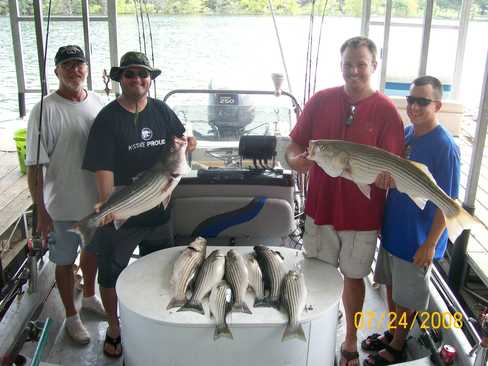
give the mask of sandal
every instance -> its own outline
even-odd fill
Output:
[[[363,361],[363,366],[381,366],[392,365],[403,362],[405,359],[404,349],[400,350],[397,350],[388,345],[385,344],[384,349],[393,356],[393,360],[391,361],[385,358],[377,352],[371,355]]]
[[[123,352],[121,342],[121,336],[119,335],[118,337],[114,338],[111,337],[107,334],[105,338],[103,349],[103,353],[107,356],[111,358],[117,358],[121,357]],[[107,351],[105,347],[106,345],[110,345],[114,347],[115,353],[111,353]],[[120,344],[120,352],[117,352],[118,347]]]
[[[361,346],[362,350],[367,351],[374,351],[376,352],[381,350],[385,348],[385,344],[389,344],[392,340],[393,338],[393,334],[389,331],[388,330],[383,333],[383,339],[380,339],[381,335],[382,334],[375,333],[369,336],[361,342]]]
[[[357,359],[359,365],[359,353],[356,351],[348,351],[343,349],[341,345],[340,353],[341,355],[341,361],[343,358],[346,362],[345,365],[347,366],[349,363],[350,362]]]

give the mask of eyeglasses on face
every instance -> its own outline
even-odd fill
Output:
[[[408,95],[410,96],[406,96],[407,103],[410,105],[416,104],[421,107],[425,107],[432,103],[434,100],[422,97],[416,97],[412,96]]]
[[[128,70],[124,72],[123,76],[128,79],[131,79],[137,77],[144,79],[148,77],[149,75],[149,71],[145,69],[143,69],[136,71],[132,70]]]
[[[352,105],[350,105],[349,112],[344,122],[346,126],[351,126],[354,120],[356,110],[356,106]]]
[[[65,70],[70,70],[82,67],[86,65],[83,61],[80,61],[77,60],[73,61],[69,61],[61,64],[61,68]]]

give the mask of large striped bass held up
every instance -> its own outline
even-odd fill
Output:
[[[106,202],[101,205],[98,212],[94,212],[77,223],[72,230],[80,235],[83,244],[90,243],[98,226],[107,215],[112,214],[114,219],[114,225],[118,222],[123,222],[132,216],[135,216],[147,211],[161,204],[166,208],[169,203],[172,193],[183,175],[187,174],[189,167],[186,160],[186,150],[187,144],[185,140],[177,139],[169,149],[165,151],[160,160],[150,169],[144,172],[132,183],[113,193]]]
[[[263,278],[265,289],[269,289],[269,293],[264,302],[267,306],[271,306],[277,308],[279,307],[279,298],[282,280],[286,273],[283,256],[278,252],[271,249],[265,246],[259,245],[254,247],[254,252],[255,250],[257,260],[262,271]]]
[[[305,307],[307,296],[307,290],[303,273],[295,271],[289,271],[283,279],[281,291],[280,302],[281,306],[285,308],[289,318],[288,324],[283,334],[282,341],[294,338],[300,339],[306,342],[306,338],[302,327],[300,323],[301,315]]]
[[[177,311],[194,311],[204,315],[204,310],[202,304],[202,300],[211,290],[215,286],[223,279],[225,268],[225,252],[221,249],[216,249],[205,259],[197,275],[192,295],[189,301]]]
[[[174,295],[167,306],[167,309],[183,306],[186,302],[186,293],[189,286],[196,277],[200,266],[204,261],[206,254],[207,240],[201,237],[198,237],[185,248],[176,260],[173,266],[173,271],[170,280],[170,285]]]
[[[233,249],[231,249],[227,252],[225,264],[225,278],[232,289],[234,297],[234,303],[232,309],[232,311],[252,314],[247,305],[244,299],[249,283],[248,271],[243,256],[239,252]]]
[[[216,326],[214,334],[214,341],[221,337],[225,337],[233,339],[232,333],[228,327],[226,320],[227,315],[231,312],[233,299],[231,287],[224,279],[212,288],[209,298],[209,304],[210,314],[216,319]]]
[[[419,208],[423,209],[429,200],[443,212],[446,222],[449,238],[453,243],[463,230],[472,228],[477,222],[468,212],[464,210],[458,202],[447,195],[437,184],[426,166],[416,162],[405,159],[376,147],[340,140],[313,140],[309,142],[308,159],[312,160],[331,177],[342,177],[354,181],[362,192],[369,198],[370,186],[381,172],[388,172],[394,180],[397,190],[406,194],[416,203]]]

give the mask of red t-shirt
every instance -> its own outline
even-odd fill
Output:
[[[319,91],[307,103],[296,125],[290,135],[292,141],[306,148],[310,140],[317,139],[338,139],[376,146],[401,156],[404,148],[404,131],[401,119],[393,103],[385,96],[377,92],[355,104],[355,109],[353,121],[349,126],[345,123],[350,113],[350,104],[343,86]],[[366,198],[353,181],[340,177],[336,178],[331,177],[315,164],[310,171],[308,190],[305,208],[306,215],[312,217],[316,225],[332,225],[337,230],[352,230],[359,231],[376,230],[381,227],[385,195],[385,191],[371,184],[371,199]]]

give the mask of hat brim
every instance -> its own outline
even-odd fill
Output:
[[[86,63],[86,58],[80,57],[73,57],[65,59],[60,62],[58,62],[55,66],[61,65],[67,62],[75,60],[77,61],[81,61],[85,63]]]
[[[112,67],[109,75],[111,79],[115,81],[120,82],[120,81],[123,71],[127,69],[132,67],[143,68],[149,71],[151,79],[153,80],[161,74],[161,70],[143,65],[137,64],[131,64],[133,65],[129,65],[121,67]]]

